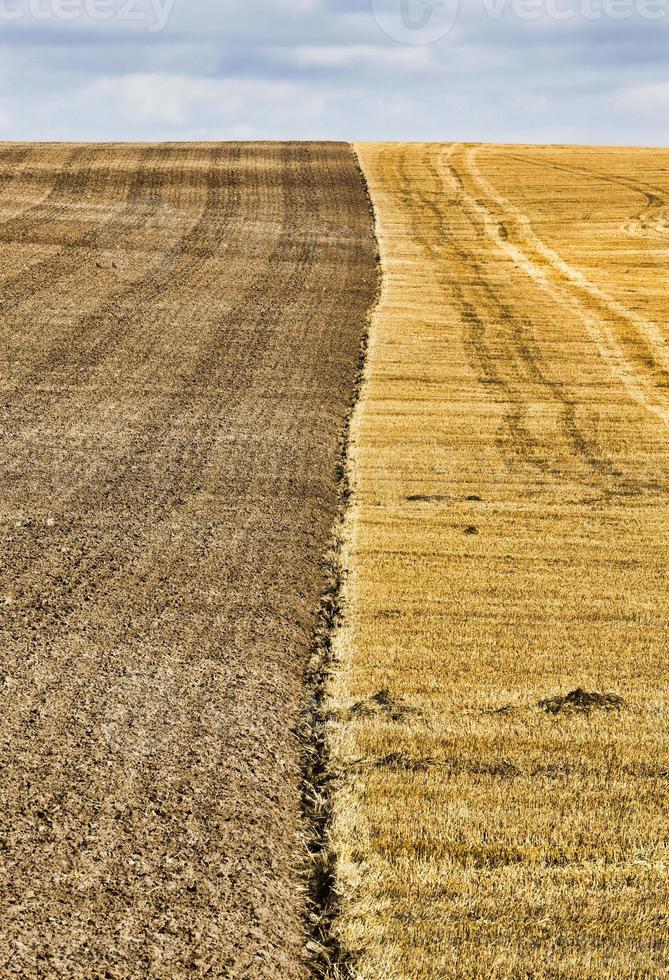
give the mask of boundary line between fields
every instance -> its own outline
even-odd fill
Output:
[[[352,425],[365,383],[371,330],[382,297],[383,277],[376,214],[368,182],[359,157],[353,145],[349,144],[357,172],[367,198],[375,246],[375,263],[376,286],[373,300],[369,307],[361,343],[352,395],[341,436],[337,462],[338,506],[329,546],[322,559],[326,585],[320,603],[306,682],[312,697],[302,720],[302,805],[307,831],[308,921],[306,955],[308,969],[315,980],[345,980],[354,976],[352,966],[338,940],[335,925],[339,912],[339,897],[336,886],[336,857],[330,842],[335,775],[332,770],[326,732],[327,716],[326,703],[328,682],[335,664],[333,641],[342,623],[342,603],[346,571],[342,559],[344,531],[351,501],[350,456]]]

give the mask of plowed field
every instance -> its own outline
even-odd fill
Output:
[[[1,793],[0,974],[6,977],[300,977],[303,921],[299,746],[293,730],[309,695],[302,682],[324,580],[321,565],[337,507],[337,460],[367,315],[376,288],[375,253],[367,200],[350,147],[342,144],[0,147],[0,325],[2,366],[0,440],[0,735]]]

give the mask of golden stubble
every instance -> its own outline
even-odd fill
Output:
[[[345,618],[336,639],[337,667],[331,681],[329,737],[335,790],[332,844],[338,858],[339,939],[357,977],[639,977],[663,975],[669,969],[667,823],[669,776],[667,677],[669,360],[668,355],[669,151],[365,143],[356,147],[375,206],[385,282],[372,325],[366,380],[351,432],[352,496],[345,545]],[[616,697],[589,700],[582,693]]]

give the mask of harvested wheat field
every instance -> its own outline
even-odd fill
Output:
[[[350,462],[354,496],[345,529],[344,617],[335,641],[338,664],[329,686],[328,732],[335,789],[331,842],[336,854],[340,914],[335,926],[343,958],[357,977],[660,977],[669,972],[669,636],[669,447],[669,203],[669,151],[377,144],[357,146],[375,207],[385,282],[372,328],[365,387],[354,420]]]
[[[2,336],[1,520],[1,780],[0,974],[4,977],[124,978],[206,976],[301,977],[305,914],[298,722],[309,696],[304,678],[325,576],[321,561],[337,510],[340,442],[353,393],[367,313],[376,291],[375,249],[367,198],[351,148],[345,144],[27,145],[0,147],[0,328]]]

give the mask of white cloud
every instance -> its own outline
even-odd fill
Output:
[[[533,116],[539,116],[547,114],[550,110],[550,103],[546,96],[529,92],[519,92],[514,97],[515,104],[521,112]]]
[[[275,0],[275,4],[281,9],[289,14],[302,14],[314,12],[320,9],[321,5],[319,0]]]
[[[298,47],[288,56],[298,67],[313,68],[336,68],[395,67],[399,69],[423,68],[430,62],[430,51],[428,47],[417,48],[403,47],[377,47],[370,45],[352,45],[320,46],[308,46]]]
[[[234,124],[240,128],[251,127],[259,117],[277,120],[299,112],[302,118],[317,119],[322,105],[316,96],[305,95],[303,88],[292,83],[254,79],[210,79],[193,76],[152,73],[137,73],[124,76],[103,78],[94,83],[88,93],[87,101],[104,106],[106,111],[133,125],[153,128],[160,126],[179,128],[210,124]]]
[[[644,85],[630,88],[623,91],[618,96],[617,103],[621,108],[646,117],[655,117],[667,119],[669,115],[669,82]]]

